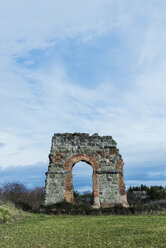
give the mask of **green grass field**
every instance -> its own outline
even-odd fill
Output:
[[[0,224],[0,247],[9,248],[35,248],[42,247],[40,248],[51,247],[71,247],[75,248],[82,247],[96,247],[94,248],[116,247],[123,248],[128,247],[132,247],[136,248],[141,247],[151,247],[149,248],[158,247],[166,247],[166,213],[156,215],[125,216],[72,216],[62,215],[56,216],[34,215],[10,223]]]

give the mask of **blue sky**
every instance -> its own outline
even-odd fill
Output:
[[[27,1],[15,0],[1,0],[0,13],[0,146],[0,183],[11,180],[20,180],[30,186],[37,185],[44,185],[45,176],[44,174],[47,170],[51,138],[55,132],[87,132],[91,134],[96,132],[102,135],[112,135],[117,142],[125,163],[125,177],[126,185],[137,185],[144,183],[151,185],[166,185],[166,99],[165,95],[166,89],[166,2],[162,0],[139,1],[123,0],[83,0],[60,1],[52,0],[31,0]],[[89,183],[86,172],[78,167],[83,181],[87,181],[86,188]]]

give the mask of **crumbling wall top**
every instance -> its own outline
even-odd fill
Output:
[[[93,147],[108,148],[116,148],[117,143],[113,140],[112,136],[100,136],[96,133],[92,134],[94,135],[90,135],[87,133],[55,133],[52,139],[52,151],[55,150],[56,147],[63,147],[63,148],[71,146],[75,146],[80,147],[78,146],[84,147],[88,147],[91,149],[93,149]]]
[[[118,144],[113,140],[112,136],[99,136],[98,133],[94,133],[93,135],[89,135],[88,133],[55,133],[52,139],[53,139],[53,140],[58,138],[59,136],[59,140],[61,140],[65,139],[65,141],[67,140],[76,139],[93,140],[98,140],[104,142],[110,142],[111,140],[112,145],[113,143],[115,147]]]

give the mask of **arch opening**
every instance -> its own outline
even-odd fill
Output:
[[[92,177],[93,173],[93,169],[91,165],[88,163],[84,161],[81,161],[74,164],[72,170],[73,188],[73,193],[74,203],[81,203],[83,202],[89,204],[93,204],[93,181]]]
[[[77,154],[68,159],[64,165],[64,171],[66,171],[65,178],[65,197],[66,201],[75,203],[74,202],[73,187],[73,176],[72,174],[74,165],[78,162],[83,161],[81,162],[85,162],[91,165],[93,173],[92,174],[93,189],[92,194],[93,201],[92,203],[95,207],[99,207],[100,206],[99,201],[99,192],[98,179],[98,175],[96,174],[96,170],[99,169],[99,166],[96,160],[90,156],[86,154]]]

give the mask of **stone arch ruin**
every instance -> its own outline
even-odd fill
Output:
[[[91,165],[93,169],[93,173],[92,177],[93,183],[93,187],[94,207],[109,207],[117,204],[121,204],[126,207],[128,206],[125,189],[123,170],[124,163],[118,149],[116,147],[116,143],[111,136],[100,136],[97,134],[90,135],[85,133],[66,133],[62,134],[58,133],[53,135],[51,150],[49,156],[50,163],[46,175],[45,200],[45,205],[49,205],[65,200],[69,202],[74,202],[72,176],[72,169],[75,164],[80,161],[84,161]]]

